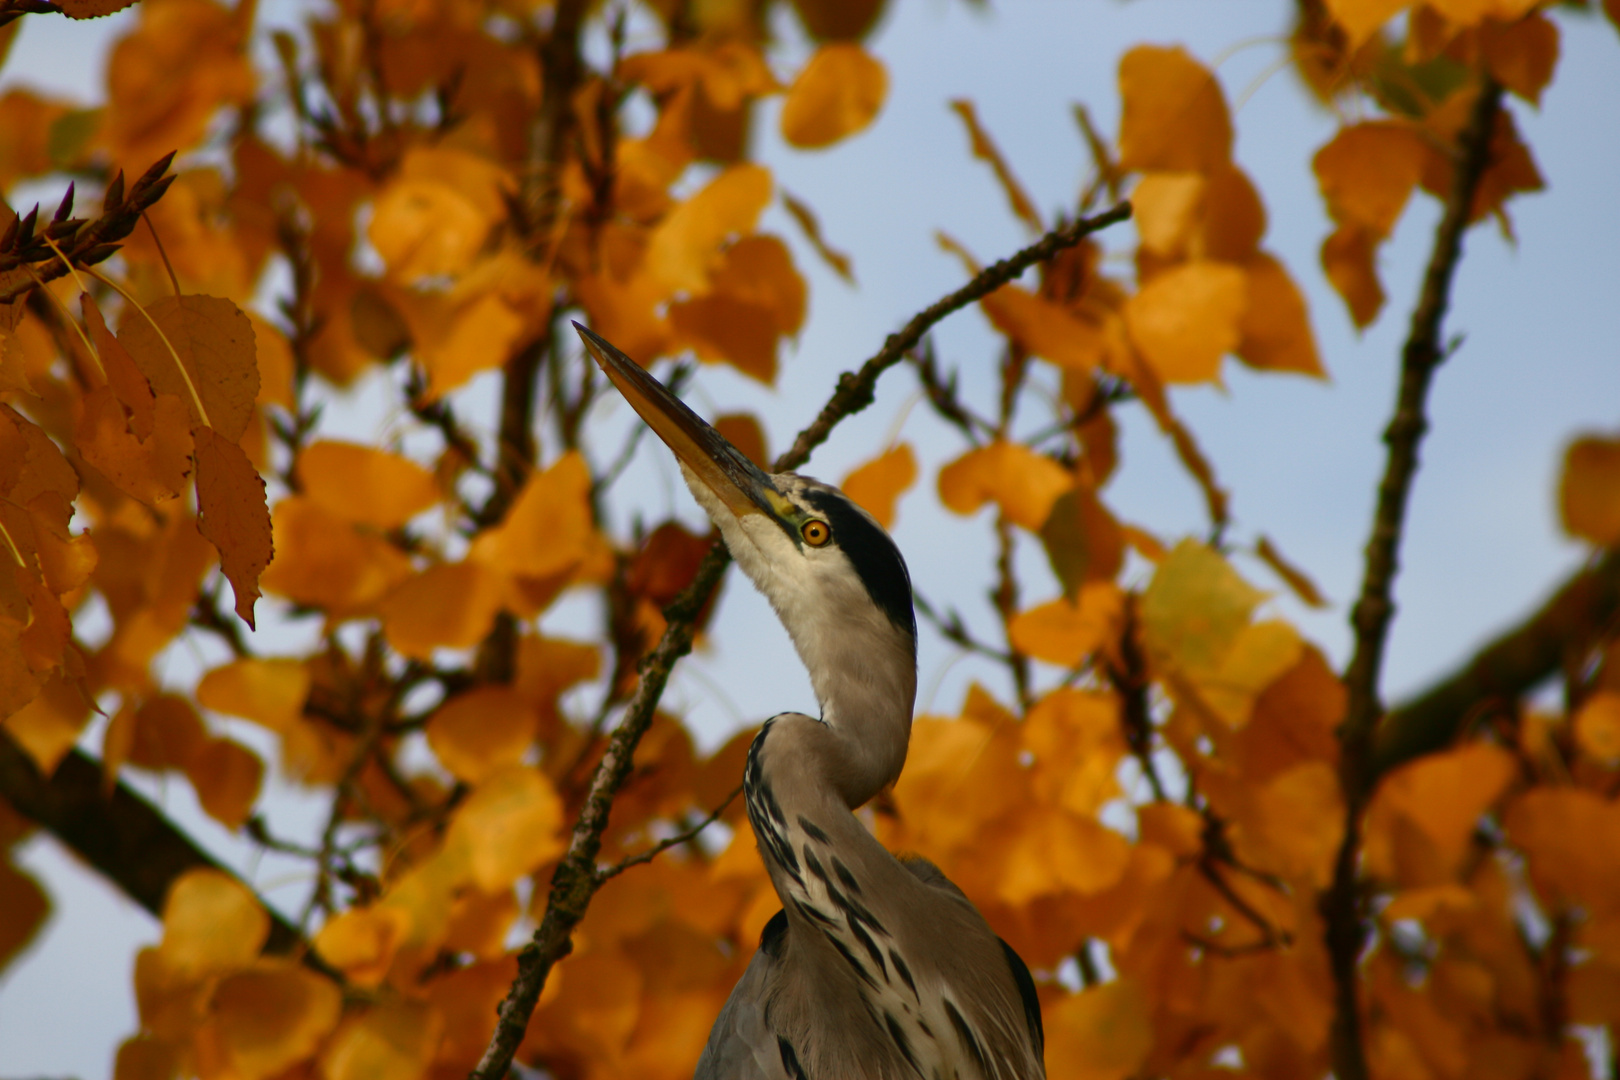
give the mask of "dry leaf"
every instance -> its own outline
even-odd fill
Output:
[[[951,109],[958,114],[967,128],[974,157],[990,164],[1015,215],[1037,234],[1045,231],[1038,212],[989,136],[980,124],[972,101],[957,99],[950,102]]]
[[[274,556],[270,515],[267,507],[264,482],[240,447],[206,425],[193,430],[197,464],[198,528],[220,553],[223,571],[233,586],[236,614],[254,628],[254,604],[260,595],[259,578]]]

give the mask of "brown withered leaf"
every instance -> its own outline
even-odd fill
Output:
[[[207,425],[200,425],[192,432],[196,444],[198,516],[199,531],[219,550],[223,571],[233,586],[236,614],[254,628],[254,604],[260,595],[259,578],[272,559],[274,551],[264,482],[240,447]]]
[[[1324,271],[1336,290],[1345,301],[1357,329],[1365,329],[1377,316],[1387,299],[1376,270],[1376,250],[1382,236],[1368,228],[1354,225],[1342,225],[1324,240],[1321,250],[1321,260]]]
[[[1550,82],[1559,58],[1560,38],[1558,26],[1539,12],[1527,18],[1505,24],[1494,20],[1488,21],[1479,28],[1479,39],[1482,56],[1493,77],[1506,88],[1532,104],[1539,106],[1543,91]]]
[[[240,439],[251,419],[260,384],[252,323],[231,300],[199,295],[163,298],[146,308],[146,318],[139,312],[126,313],[119,337],[156,393],[175,395],[192,410],[192,423],[211,426],[220,436],[233,443]]]
[[[211,738],[199,745],[186,763],[186,771],[204,811],[229,829],[239,829],[250,815],[262,783],[265,764],[251,750],[234,740],[223,738]]]
[[[1565,531],[1571,535],[1605,547],[1620,543],[1620,439],[1586,435],[1573,441],[1566,452],[1559,493],[1562,522]]]
[[[130,411],[129,429],[141,440],[148,439],[153,431],[155,399],[151,386],[124,346],[109,330],[95,300],[87,293],[81,293],[80,300],[85,323],[98,353],[103,372],[119,401]]]
[[[849,256],[830,247],[823,237],[818,220],[807,204],[783,190],[782,195],[784,207],[804,232],[806,238],[817,253],[840,277],[850,284],[855,284],[852,262]]]
[[[973,156],[989,164],[1004,192],[1015,215],[1037,234],[1045,230],[1037,211],[991,138],[979,123],[973,103],[965,99],[955,99],[950,102],[950,107],[962,120],[968,132]]]
[[[669,308],[670,324],[685,344],[689,344],[703,362],[724,362],[768,386],[774,384],[777,371],[777,348],[779,337],[772,312],[756,302],[724,295],[711,295],[673,304]]]
[[[1288,561],[1266,536],[1261,535],[1255,553],[1277,573],[1300,600],[1312,608],[1326,608],[1327,601],[1316,586],[1304,572]]]
[[[12,865],[9,860],[0,861],[0,969],[4,969],[29,942],[43,924],[51,909],[50,900],[35,880]]]

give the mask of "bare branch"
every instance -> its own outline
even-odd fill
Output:
[[[1341,781],[1346,795],[1347,819],[1332,886],[1322,897],[1325,937],[1337,989],[1331,1048],[1333,1071],[1340,1080],[1367,1080],[1368,1068],[1362,1037],[1357,974],[1367,928],[1359,886],[1360,820],[1371,782],[1369,765],[1373,734],[1382,709],[1377,685],[1393,610],[1392,596],[1405,513],[1427,423],[1426,400],[1433,373],[1444,358],[1441,327],[1475,196],[1489,161],[1489,148],[1500,105],[1501,89],[1487,81],[1459,139],[1454,176],[1402,354],[1401,380],[1394,412],[1384,436],[1388,451],[1369,540],[1361,593],[1350,617],[1355,635],[1354,652],[1344,676],[1348,694],[1346,715],[1341,728]]]
[[[596,876],[598,886],[634,866],[649,863],[658,855],[671,848],[690,842],[709,826],[717,821],[742,791],[739,784],[718,806],[699,822],[687,829],[656,844],[646,851],[626,858],[611,866],[598,869]]]

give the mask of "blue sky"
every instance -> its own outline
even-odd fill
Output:
[[[759,151],[782,187],[814,206],[829,242],[853,256],[859,289],[840,283],[808,252],[780,209],[767,212],[766,227],[790,238],[810,286],[810,319],[773,392],[719,368],[703,369],[689,398],[704,413],[748,408],[762,415],[775,451],[820,407],[840,371],[856,365],[914,312],[961,283],[961,268],[932,239],[942,228],[988,262],[1028,242],[946,103],[966,96],[1044,215],[1071,208],[1088,163],[1070,108],[1082,102],[1110,135],[1118,128],[1117,57],[1133,43],[1181,44],[1216,69],[1236,112],[1236,157],[1255,179],[1270,215],[1267,243],[1305,288],[1330,382],[1254,374],[1232,363],[1223,387],[1177,390],[1174,399],[1233,495],[1234,540],[1268,534],[1332,599],[1330,610],[1309,613],[1283,595],[1274,604],[1340,665],[1348,653],[1347,607],[1357,585],[1402,336],[1438,211],[1419,197],[1380,259],[1390,303],[1379,323],[1358,335],[1319,271],[1315,252],[1329,228],[1308,162],[1339,124],[1277,69],[1289,5],[1280,0],[1098,2],[898,0],[870,46],[889,67],[891,95],[872,130],[825,152],[796,152],[774,136],[775,105],[761,117]],[[1549,187],[1512,205],[1517,246],[1489,226],[1470,233],[1446,333],[1467,335],[1463,347],[1439,372],[1407,533],[1384,688],[1393,700],[1425,683],[1524,613],[1587,555],[1558,532],[1554,496],[1562,446],[1575,431],[1620,429],[1620,67],[1620,37],[1610,23],[1559,12],[1564,57],[1539,112],[1515,100],[1511,106]],[[136,943],[156,941],[159,927],[46,840],[26,844],[21,861],[48,881],[58,908],[42,942],[0,980],[0,1062],[8,1075],[107,1075],[117,1042],[136,1028],[129,974]],[[766,605],[738,580],[728,585],[708,649],[685,666],[667,698],[710,746],[739,724],[813,703],[807,682]],[[982,617],[988,576],[985,521],[950,516],[917,491],[902,501],[896,534],[919,590]],[[0,78],[0,90],[23,83],[89,102],[100,95],[101,57],[134,12],[86,23],[29,15]],[[1137,410],[1124,410],[1123,470],[1106,495],[1117,514],[1169,538],[1203,531],[1199,496]],[[952,434],[915,407],[910,376],[898,370],[882,384],[875,407],[845,424],[806,471],[835,481],[887,444],[899,417],[923,464],[922,488],[958,450]],[[185,784],[144,783],[143,789],[282,905],[297,906],[304,880],[201,817]],[[695,525],[700,519],[669,461],[649,443],[616,492],[621,514],[638,507],[651,522],[672,508]],[[939,330],[938,351],[971,397],[994,393],[994,339],[978,312],[962,313]],[[973,677],[1001,690],[996,674],[931,639],[922,648],[920,707],[949,712]],[[384,385],[361,386],[331,411],[328,429],[367,439],[388,423]],[[269,813],[294,834],[316,821],[314,801],[279,788],[268,794]],[[592,605],[564,602],[543,624],[554,633],[589,633]],[[1029,603],[1055,593],[1038,550],[1026,544]],[[1239,566],[1260,587],[1281,588],[1251,561]],[[287,22],[295,6],[261,5],[265,19]],[[610,430],[627,419],[609,404],[598,421]]]

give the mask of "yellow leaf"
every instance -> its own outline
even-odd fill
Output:
[[[295,471],[304,495],[340,519],[384,530],[399,527],[440,500],[440,492],[431,472],[405,457],[358,444],[321,439],[306,446],[300,454]]]
[[[246,821],[258,796],[264,771],[263,762],[248,748],[230,739],[207,739],[188,759],[186,769],[204,811],[229,829],[237,829]]]
[[[1085,373],[1093,370],[1103,359],[1105,344],[1103,331],[1056,303],[1010,283],[984,297],[979,303],[992,324],[1024,349],[1068,370]]]
[[[226,976],[214,993],[210,1010],[225,1057],[242,1080],[259,1080],[279,1074],[315,1053],[322,1039],[338,1024],[343,999],[336,985],[290,960],[264,958],[245,971]]]
[[[783,137],[789,144],[806,149],[822,148],[867,128],[880,110],[887,94],[888,76],[882,63],[854,43],[837,42],[821,46],[801,71],[789,89],[782,108],[780,123]]]
[[[1539,106],[1542,92],[1550,82],[1559,57],[1560,41],[1558,26],[1539,12],[1510,23],[1486,22],[1480,29],[1481,51],[1492,76],[1509,90],[1533,104]]]
[[[386,635],[395,648],[408,657],[427,659],[435,648],[467,649],[479,643],[488,633],[502,604],[502,576],[479,562],[468,562],[435,565],[397,586],[378,606]]]
[[[728,168],[692,197],[679,205],[658,225],[649,242],[645,258],[645,266],[667,295],[682,291],[700,295],[708,289],[710,274],[721,265],[723,244],[734,236],[750,233],[771,196],[772,182],[770,170],[758,165],[746,164]]]
[[[277,557],[261,578],[262,587],[297,602],[323,609],[336,619],[374,611],[379,600],[412,574],[409,558],[392,544],[379,537],[364,535],[314,502],[300,495],[279,500],[272,514],[272,529]]]
[[[250,657],[235,661],[207,672],[197,685],[195,693],[198,704],[213,711],[249,719],[272,731],[284,732],[301,716],[311,681],[309,669],[300,661],[289,659],[263,659]]]
[[[1179,260],[1184,257],[1195,226],[1201,217],[1207,178],[1197,172],[1150,172],[1142,178],[1131,194],[1132,216],[1142,247],[1162,258]]]
[[[586,556],[593,529],[589,500],[590,476],[588,467],[579,452],[570,450],[545,470],[531,475],[500,525],[480,535],[471,548],[472,561],[515,576],[545,578],[568,571]]]
[[[1563,527],[1569,534],[1604,547],[1620,544],[1620,440],[1588,435],[1574,440],[1567,450],[1560,485],[1560,505]]]
[[[220,553],[223,572],[233,586],[236,615],[254,629],[254,606],[260,595],[260,577],[274,556],[272,521],[266,504],[266,484],[238,444],[227,439],[211,427],[202,424],[193,430],[197,469],[198,528]]]
[[[260,384],[253,325],[237,305],[227,299],[194,294],[162,299],[146,306],[144,316],[138,311],[126,312],[118,337],[158,395],[172,394],[191,410],[191,423],[213,426],[224,440],[234,444],[241,439],[251,419]]]
[[[1577,744],[1585,755],[1595,761],[1610,767],[1620,761],[1620,694],[1612,691],[1599,691],[1582,703],[1574,718],[1574,730]]]
[[[1302,656],[1304,645],[1297,632],[1288,624],[1277,621],[1265,621],[1246,626],[1240,631],[1216,672],[1198,680],[1197,686],[1203,703],[1231,728],[1238,729],[1247,724],[1258,697],[1279,678],[1292,669]]]
[[[508,934],[520,913],[518,899],[514,890],[507,889],[491,894],[467,888],[453,900],[444,946],[450,952],[469,953],[482,959],[497,959],[506,952]]]
[[[1217,378],[1222,356],[1237,347],[1241,338],[1240,325],[1248,305],[1248,278],[1241,268],[1229,264],[1199,261],[1178,265],[1153,277],[1125,302],[1124,315],[1131,339],[1163,382],[1205,382]]]
[[[152,507],[183,494],[192,468],[192,441],[190,431],[190,416],[184,403],[169,393],[158,396],[149,412],[150,436],[144,439],[131,429],[122,405],[109,385],[85,394],[74,440],[84,459],[127,495]]]
[[[1021,444],[998,441],[988,446],[975,449],[942,469],[938,482],[941,499],[954,513],[968,515],[993,500],[1010,521],[1032,531],[1038,530],[1047,519],[1056,500],[1073,486],[1073,476],[1058,463]]]
[[[46,681],[35,696],[0,722],[0,727],[23,748],[44,775],[50,776],[76,742],[90,714],[90,704],[76,680],[57,673]]]
[[[1291,590],[1303,603],[1313,608],[1327,607],[1327,601],[1306,574],[1283,556],[1266,536],[1261,535],[1255,553],[1282,578]]]
[[[445,146],[407,150],[395,176],[377,197],[368,229],[368,238],[394,278],[409,283],[427,277],[458,275],[470,267],[482,248],[491,228],[505,216],[503,193],[512,186],[505,172],[491,160]]]
[[[1158,568],[1141,602],[1141,624],[1148,650],[1186,671],[1215,672],[1249,622],[1253,610],[1266,595],[1247,584],[1218,553],[1192,539],[1183,539]]]
[[[771,459],[768,453],[764,431],[757,417],[747,413],[731,413],[715,416],[711,424],[717,432],[753,463],[765,469],[769,468]]]
[[[1008,637],[1014,649],[1031,657],[1069,669],[1077,667],[1091,654],[1110,645],[1117,640],[1123,621],[1124,596],[1113,582],[1088,582],[1083,584],[1075,601],[1062,597],[1017,614],[1008,625]]]
[[[918,472],[914,454],[909,443],[899,443],[854,470],[844,478],[841,487],[845,494],[866,510],[886,529],[893,528],[897,500],[915,482]]]
[[[410,928],[411,916],[405,909],[378,903],[369,907],[349,909],[338,914],[326,922],[314,939],[314,948],[326,962],[339,969],[350,982],[362,988],[372,988],[381,984],[388,972],[396,951]]]
[[[425,729],[429,744],[445,768],[459,779],[476,784],[503,768],[519,764],[537,736],[538,717],[534,706],[514,688],[501,686],[483,686],[453,697],[431,715]]]
[[[218,870],[198,869],[185,872],[171,886],[163,908],[163,938],[159,950],[166,967],[182,978],[197,979],[244,969],[255,960],[268,936],[271,920],[251,891],[236,879]]]
[[[1306,761],[1279,774],[1252,795],[1234,843],[1245,864],[1274,873],[1289,880],[1307,882],[1317,889],[1325,888],[1333,879],[1334,866],[1345,823],[1344,802],[1334,766],[1322,761]]]
[[[426,1004],[390,999],[344,1019],[320,1056],[321,1075],[327,1080],[417,1080],[427,1071],[442,1032],[442,1021],[435,1009]]]
[[[1240,338],[1235,351],[1241,361],[1258,370],[1288,371],[1322,378],[1326,376],[1315,342],[1305,298],[1286,269],[1271,255],[1259,252],[1242,264],[1247,276],[1247,305],[1239,324]]]
[[[1050,1075],[1068,1080],[1122,1080],[1139,1072],[1153,1047],[1153,1029],[1149,997],[1134,980],[1123,978],[1062,999],[1045,1009],[1046,1059]]]
[[[1213,172],[1230,162],[1232,127],[1224,95],[1212,73],[1182,49],[1139,45],[1127,52],[1120,63],[1119,80],[1123,109],[1120,132],[1120,164],[1124,169]]]
[[[507,888],[521,876],[565,851],[566,843],[561,837],[562,803],[549,781],[535,769],[515,765],[490,775],[461,806],[452,825],[449,843],[460,846],[467,854],[473,880],[483,891],[493,893]]]

